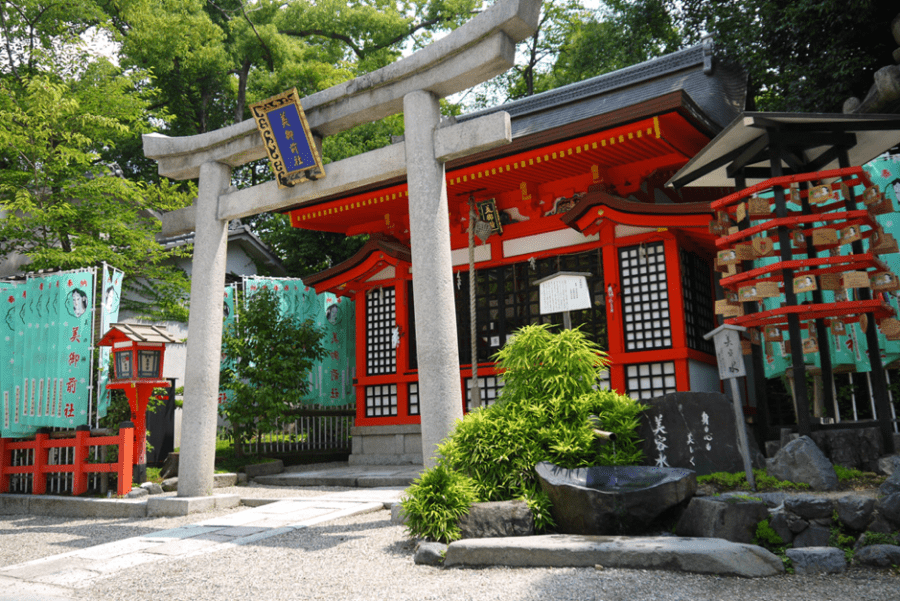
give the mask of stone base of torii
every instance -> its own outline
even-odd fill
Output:
[[[511,142],[510,115],[500,112],[458,125],[443,126],[438,99],[462,91],[513,67],[516,43],[536,31],[542,0],[502,0],[437,42],[385,68],[315,94],[301,100],[311,129],[320,138],[403,111],[406,141],[328,165],[326,178],[281,190],[274,181],[238,191],[230,187],[232,168],[266,156],[262,140],[252,119],[205,134],[181,138],[151,134],[143,137],[145,155],[157,161],[160,175],[174,179],[199,179],[199,195],[193,206],[163,216],[163,236],[195,231],[178,495],[183,497],[212,495],[213,484],[227,232],[228,220],[291,207],[394,176],[407,176],[414,292],[416,299],[416,327],[423,456],[426,467],[434,466],[436,445],[447,436],[462,413],[447,196],[444,166],[447,161]],[[427,308],[428,316],[417,314]]]

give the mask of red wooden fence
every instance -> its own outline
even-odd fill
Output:
[[[49,433],[37,433],[34,440],[23,441],[0,438],[0,493],[9,492],[11,476],[18,474],[32,474],[32,494],[45,494],[47,490],[47,475],[54,473],[72,473],[72,495],[81,495],[88,491],[88,474],[94,472],[117,473],[117,493],[122,496],[131,490],[132,484],[133,450],[134,429],[129,422],[128,427],[121,426],[117,435],[92,437],[88,426],[81,426],[76,429],[74,438],[60,439],[51,439]],[[113,463],[88,463],[89,451],[92,446],[118,446],[118,460]],[[50,448],[74,448],[74,460],[72,464],[52,465],[47,462]],[[34,459],[31,465],[12,465],[12,455],[15,450],[32,450]]]

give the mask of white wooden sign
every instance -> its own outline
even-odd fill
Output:
[[[540,314],[548,314],[589,309],[591,305],[590,292],[586,280],[588,273],[568,272],[560,272],[538,281],[540,297]]]
[[[721,380],[732,379],[745,376],[746,372],[742,352],[740,333],[746,330],[744,327],[725,324],[704,335],[705,339],[713,338]]]

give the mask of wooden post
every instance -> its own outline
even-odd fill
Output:
[[[87,472],[85,470],[88,459],[90,439],[90,426],[86,425],[76,426],[74,453],[72,491],[73,496],[81,495],[87,492],[88,484]]]
[[[45,469],[48,461],[49,432],[45,429],[41,429],[35,436],[34,445],[34,459],[32,467],[33,475],[33,479],[32,494],[45,494],[47,482],[46,473]]]
[[[5,493],[9,492],[10,482],[10,475],[9,468],[11,464],[11,451],[7,449],[8,439],[0,437],[0,493]]]
[[[117,492],[121,497],[131,491],[132,477],[134,434],[134,425],[130,422],[121,422],[119,432],[118,452],[117,479]]]

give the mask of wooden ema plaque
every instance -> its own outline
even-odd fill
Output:
[[[870,276],[870,284],[873,291],[879,292],[892,291],[900,289],[900,283],[896,275],[888,271],[880,271],[882,272],[877,272]]]
[[[773,238],[764,236],[762,237],[753,238],[751,244],[756,258],[760,258],[772,256],[775,254]]]
[[[838,273],[827,273],[819,276],[819,281],[821,289],[835,291],[843,289],[842,275]]]
[[[780,296],[781,292],[777,282],[758,282],[753,284],[741,287],[738,291],[738,296],[742,302],[746,302],[755,301],[762,298],[772,298]]]
[[[749,340],[741,340],[741,345],[742,355],[752,355],[752,342]]]
[[[802,346],[803,354],[810,354],[817,353],[819,349],[817,338],[811,334],[807,338],[802,339]]]
[[[896,239],[890,234],[885,233],[881,227],[876,227],[872,232],[870,239],[870,251],[874,254],[887,254],[900,252]]]
[[[796,293],[812,292],[818,289],[815,276],[805,275],[794,277],[793,282],[793,291]]]
[[[840,336],[847,334],[846,325],[841,319],[834,318],[830,322],[830,330],[833,335]]]
[[[845,272],[842,277],[842,288],[846,289],[867,288],[871,285],[869,279],[867,272],[861,271]]]
[[[812,238],[814,246],[819,247],[834,245],[838,243],[838,236],[835,229],[828,227],[824,227],[813,230],[813,236]]]
[[[801,230],[792,230],[791,235],[792,247],[799,249],[805,247],[806,241],[805,233]]]
[[[821,185],[812,188],[809,190],[808,197],[810,204],[824,204],[835,199],[831,189],[829,185]]]
[[[891,199],[882,195],[880,200],[868,206],[867,209],[870,214],[874,216],[891,213],[894,211],[893,204]]]
[[[735,220],[739,223],[745,220],[747,216],[747,204],[742,202],[737,205],[735,211]]]
[[[715,300],[715,313],[726,318],[731,317],[735,317],[743,315],[743,308],[738,304],[733,304],[728,301],[728,299]]]
[[[751,197],[748,203],[748,213],[751,218],[766,218],[770,216],[771,212],[769,203],[767,199],[756,197]]]
[[[766,325],[764,329],[763,337],[766,342],[782,342],[784,340],[782,331],[779,326],[771,325]]]
[[[886,318],[880,321],[878,325],[882,332],[888,340],[900,340],[900,320],[893,318]]]
[[[873,185],[866,188],[862,195],[863,204],[867,206],[880,202],[883,197],[878,186],[877,185]]]

